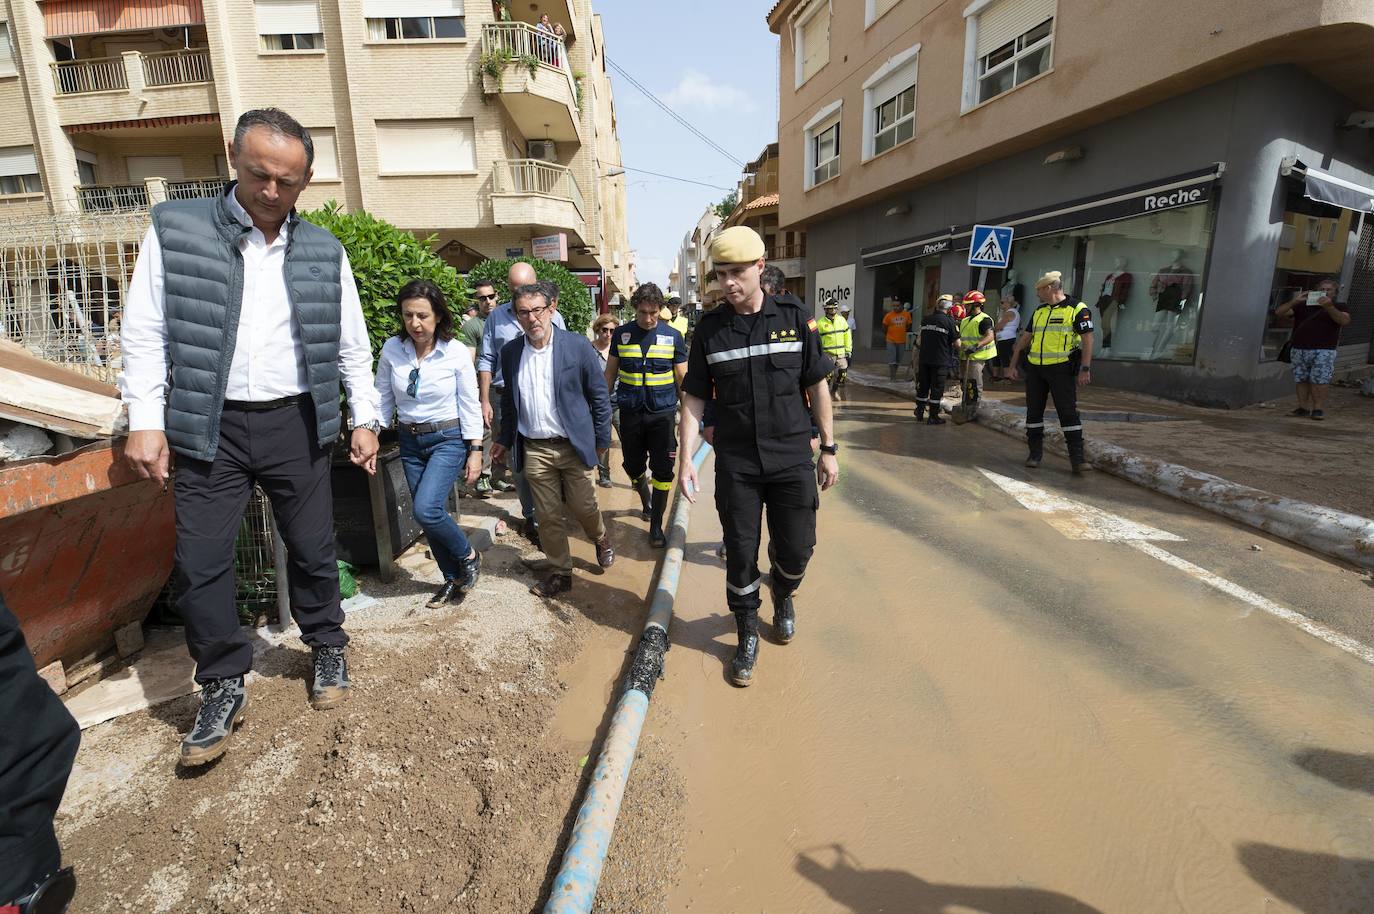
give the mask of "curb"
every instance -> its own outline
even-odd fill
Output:
[[[1374,520],[1252,488],[1203,472],[1142,455],[1113,444],[1097,441],[1085,435],[1085,456],[1097,469],[1358,567],[1374,572]],[[994,401],[982,399],[979,406],[979,424],[1024,441],[1024,417]],[[900,382],[886,382],[857,378],[851,371],[849,380],[914,401],[914,391],[906,391]],[[1060,430],[1046,427],[1045,446],[1060,456],[1068,456]],[[941,400],[947,409],[959,403],[954,397]]]

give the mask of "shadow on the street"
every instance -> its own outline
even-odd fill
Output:
[[[1349,753],[1319,748],[1308,748],[1295,753],[1292,760],[1299,767],[1339,787],[1368,794],[1374,794],[1374,755]]]
[[[1280,900],[1307,914],[1339,914],[1374,911],[1374,860],[1342,857],[1323,853],[1299,851],[1258,843],[1241,843],[1237,849],[1238,857],[1252,879]]]

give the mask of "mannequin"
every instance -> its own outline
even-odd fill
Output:
[[[1150,283],[1150,297],[1156,301],[1156,334],[1151,353],[1151,358],[1158,358],[1172,346],[1184,311],[1192,304],[1191,297],[1198,278],[1183,263],[1183,250],[1176,249],[1171,252],[1170,262],[1159,270]]]
[[[1006,272],[1005,280],[999,291],[1003,299],[1014,298],[1016,302],[1021,303],[1025,301],[1023,286],[1017,281],[1018,277],[1018,272],[1014,269],[1008,269]]]
[[[1103,334],[1102,351],[1106,350],[1110,347],[1113,334],[1121,313],[1126,307],[1133,284],[1133,275],[1127,271],[1127,259],[1119,256],[1114,258],[1113,269],[1104,279],[1096,309],[1100,317]]]

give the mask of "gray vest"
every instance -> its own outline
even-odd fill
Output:
[[[225,198],[166,201],[153,208],[152,219],[162,251],[165,281],[165,319],[170,373],[166,412],[166,433],[171,449],[189,458],[212,461],[218,447],[220,421],[242,305],[244,266],[238,242],[252,230],[238,221],[230,211]],[[309,391],[314,404],[318,442],[322,448],[337,439],[341,426],[339,352],[341,329],[341,243],[328,231],[302,220],[293,212],[290,216],[284,270],[295,325],[304,348]]]

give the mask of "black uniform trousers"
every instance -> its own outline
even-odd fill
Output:
[[[1048,399],[1052,397],[1071,461],[1075,463],[1083,462],[1083,431],[1077,405],[1077,361],[1071,361],[1050,365],[1027,364],[1026,371],[1027,408],[1026,415],[1027,440],[1031,457],[1043,458],[1044,414]]]
[[[174,485],[177,535],[176,558],[180,587],[178,609],[185,623],[188,648],[197,665],[196,682],[242,675],[250,670],[253,650],[246,630],[240,625],[235,605],[235,541],[255,481],[268,496],[288,555],[290,606],[307,646],[342,646],[348,643],[340,601],[333,523],[330,476],[331,448],[318,446],[313,404],[306,398],[276,409],[253,411],[226,406],[221,417],[219,446],[212,462],[178,457]]]
[[[0,596],[0,725],[4,732],[0,740],[0,904],[29,893],[38,879],[55,872],[60,866],[61,855],[53,825],[80,742],[80,731],[75,721],[48,684],[40,678],[16,618]]]
[[[673,481],[677,454],[676,425],[677,411],[654,413],[621,409],[620,436],[624,470],[632,481],[640,479],[648,467],[655,481],[666,484]]]
[[[918,367],[917,389],[916,400],[918,409],[929,408],[932,415],[938,416],[941,402],[949,371],[947,364],[935,363],[931,364],[921,363]]]
[[[766,513],[770,541],[771,579],[774,599],[790,596],[800,585],[816,543],[816,515],[820,504],[814,465],[808,462],[770,474],[741,473],[717,466],[715,477],[715,502],[722,526],[726,557],[726,599],[732,612],[739,614],[757,610],[761,603],[762,578],[757,561],[761,535],[761,520]]]

